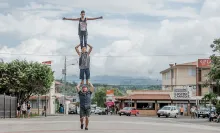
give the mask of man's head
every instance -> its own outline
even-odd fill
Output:
[[[87,86],[83,86],[82,89],[83,92],[87,92],[88,90]]]
[[[85,16],[85,12],[86,11],[82,10],[80,16],[81,14],[81,18],[84,18]]]
[[[87,52],[87,47],[83,46],[82,49],[83,54],[84,53]]]

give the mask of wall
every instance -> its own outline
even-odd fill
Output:
[[[203,96],[208,93],[209,93],[209,88],[207,87],[205,87],[201,89],[202,93],[201,91],[202,96]]]
[[[202,69],[201,72],[201,81],[206,81],[207,79],[207,74],[209,73],[210,69]]]
[[[155,116],[157,114],[156,110],[139,110],[139,115],[144,115],[151,116]]]
[[[196,67],[181,66],[178,66],[177,70],[177,74],[176,85],[196,85],[196,75],[194,76],[190,76],[189,73],[189,69],[191,68],[195,70],[196,70]]]
[[[56,111],[55,106],[55,80],[52,84],[51,89],[50,87],[50,91],[48,95],[49,95],[49,114],[55,114],[55,109]]]

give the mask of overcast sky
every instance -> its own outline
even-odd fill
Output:
[[[220,34],[220,0],[107,0],[22,0],[0,0],[0,57],[6,61],[10,61],[17,58],[42,62],[42,61],[53,60],[52,66],[55,72],[56,77],[60,77],[62,69],[64,65],[64,56],[44,56],[47,55],[67,55],[68,65],[76,62],[77,56],[74,48],[79,42],[77,30],[78,22],[67,21],[63,21],[61,17],[79,17],[80,11],[85,9],[87,17],[95,17],[104,16],[103,20],[90,21],[88,24],[88,43],[95,47],[91,55],[91,75],[108,75],[131,76],[140,76],[161,78],[159,72],[167,68],[170,63],[182,63],[195,61],[199,58],[207,58],[211,51],[209,46],[212,42],[214,38],[218,38]],[[79,75],[78,65],[74,66],[68,66],[68,75]],[[180,55],[178,56],[155,56],[157,55]],[[192,55],[182,56],[185,54],[198,54]],[[31,57],[24,54],[33,54]]]

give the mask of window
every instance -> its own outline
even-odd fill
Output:
[[[172,78],[171,77],[171,72],[170,71],[166,73],[165,74],[165,80]]]
[[[188,75],[191,76],[196,76],[196,68],[191,68],[193,67],[189,68],[188,69]]]
[[[137,103],[137,109],[140,110],[155,110],[155,103],[144,103],[140,102],[142,103]]]

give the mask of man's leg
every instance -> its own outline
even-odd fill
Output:
[[[86,115],[85,120],[86,118],[85,123],[85,130],[88,130],[89,119],[91,111],[92,110],[88,109],[86,111]]]
[[[86,80],[86,84],[89,85],[90,73],[90,69],[88,68],[89,69],[85,69]]]
[[[87,43],[88,35],[84,35],[84,43],[85,47],[87,47]]]
[[[80,42],[81,50],[83,46],[83,35],[79,35]]]
[[[83,129],[84,123],[85,112],[84,108],[80,108],[80,119],[81,129]]]
[[[84,72],[85,70],[84,69],[80,69],[80,76],[82,86],[84,83]]]

